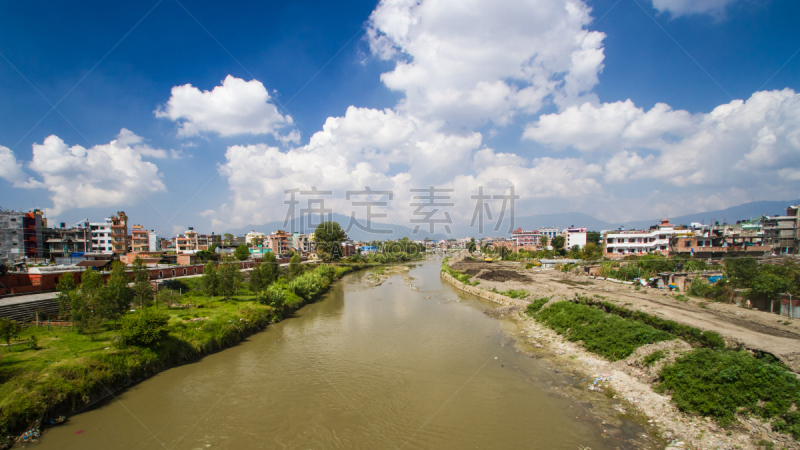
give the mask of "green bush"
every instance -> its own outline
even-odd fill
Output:
[[[659,390],[670,392],[680,410],[696,413],[716,419],[723,426],[733,423],[737,413],[751,414],[766,419],[776,419],[773,423],[774,429],[800,438],[800,414],[793,410],[800,405],[800,380],[781,364],[770,357],[758,358],[746,351],[697,349],[661,369]]]
[[[537,318],[560,334],[564,335],[567,339],[574,342],[583,341],[583,345],[587,350],[614,361],[626,358],[640,346],[667,340],[676,339],[674,335],[637,321],[625,319],[616,315],[609,314],[595,307],[566,301],[557,303],[537,313]]]
[[[705,278],[701,278],[697,277],[692,280],[689,288],[687,291],[688,294],[697,297],[704,298],[707,293],[711,291],[711,286]]]
[[[664,319],[638,311],[634,311],[621,307],[615,305],[609,302],[604,302],[598,303],[587,297],[579,297],[578,301],[584,304],[601,306],[607,312],[650,326],[654,328],[680,337],[688,342],[701,346],[718,349],[724,349],[726,346],[724,339],[717,333],[713,331],[703,331],[695,327]]]
[[[512,298],[517,299],[526,297],[530,294],[527,291],[523,290],[513,290],[513,289],[500,293],[503,295]]]
[[[169,316],[144,310],[145,311],[138,314],[128,315],[122,320],[121,335],[126,344],[147,347],[159,344],[162,339],[168,334],[168,328]]]
[[[542,298],[539,298],[535,300],[527,306],[526,313],[530,316],[535,315],[544,305],[550,301],[550,298],[546,297]]]
[[[666,356],[666,352],[663,350],[658,350],[651,353],[646,356],[642,361],[645,366],[650,367],[654,365],[658,361],[662,359]]]

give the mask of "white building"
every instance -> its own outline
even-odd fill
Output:
[[[562,233],[565,239],[565,249],[568,250],[572,249],[575,245],[582,249],[586,245],[587,239],[587,228],[578,228],[572,227],[570,228],[566,228]]]
[[[111,234],[112,233],[111,226],[111,219],[107,218],[103,223],[89,223],[89,227],[91,232],[91,250],[87,249],[87,252],[101,253],[105,253],[109,254],[113,253],[113,248]]]
[[[157,252],[161,250],[161,246],[160,239],[156,232],[151,230],[148,233],[149,252]]]
[[[675,235],[692,235],[691,230],[685,229],[678,229],[669,223],[668,219],[663,219],[659,225],[648,231],[641,231],[637,230],[610,232],[605,235],[605,255],[611,257],[621,257],[627,255],[634,254],[661,253],[665,255],[669,255],[669,249],[670,239]]]
[[[245,235],[245,240],[246,244],[249,248],[253,246],[253,241],[257,239],[259,239],[260,240],[262,244],[266,241],[265,236],[265,234],[260,232],[251,231]]]
[[[559,234],[559,228],[557,227],[545,227],[538,230],[540,234],[548,237],[548,240],[551,240]]]

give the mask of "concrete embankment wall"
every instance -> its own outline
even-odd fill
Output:
[[[520,299],[512,299],[501,294],[488,291],[478,288],[480,287],[466,285],[445,272],[440,272],[441,278],[458,289],[468,293],[493,302],[507,306],[519,306],[526,307],[529,303],[528,301]]]

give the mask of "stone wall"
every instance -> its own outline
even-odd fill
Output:
[[[450,275],[444,272],[440,272],[441,278],[458,289],[465,292],[496,303],[507,306],[517,306],[526,307],[530,303],[526,300],[520,299],[513,299],[500,294],[484,290],[476,286],[465,285]]]

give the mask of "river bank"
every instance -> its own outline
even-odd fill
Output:
[[[494,305],[476,297],[461,294],[440,278],[437,261],[388,266],[382,272],[399,272],[376,286],[365,284],[379,269],[355,272],[334,283],[323,299],[305,306],[287,319],[270,326],[231,349],[161,373],[119,394],[117,398],[70,418],[64,425],[47,430],[37,447],[41,450],[103,450],[109,448],[166,448],[182,450],[205,448],[345,448],[370,450],[377,448],[429,448],[441,450],[472,448],[525,448],[619,450],[658,448],[640,436],[648,432],[627,420],[619,440],[603,435],[604,428],[591,417],[600,402],[575,402],[554,393],[576,381],[547,362],[519,352],[500,323],[483,313]],[[608,433],[619,431],[608,424]]]
[[[186,286],[184,290],[188,303],[172,308],[161,308],[161,312],[169,317],[169,333],[162,343],[152,348],[126,345],[120,342],[116,331],[109,329],[91,337],[73,330],[37,327],[26,328],[21,337],[25,339],[35,336],[36,346],[3,354],[0,393],[0,449],[18,444],[35,442],[42,429],[61,423],[68,417],[100,403],[154,375],[173,367],[197,361],[208,355],[234,346],[305,305],[318,299],[329,289],[332,282],[351,272],[374,266],[366,263],[351,263],[325,272],[330,278],[311,294],[288,292],[286,302],[281,311],[276,311],[270,306],[259,303],[254,294],[241,291],[230,301],[212,300]]]
[[[521,287],[525,275],[516,271],[495,269],[490,277],[480,278],[478,286],[465,284],[450,273],[441,272],[442,279],[463,291],[503,305],[491,314],[513,321],[516,325],[508,330],[517,341],[517,348],[533,357],[546,359],[582,381],[577,389],[564,389],[563,395],[577,399],[608,398],[614,403],[610,410],[599,413],[599,417],[612,423],[620,417],[627,417],[632,413],[639,416],[639,421],[663,439],[667,448],[722,449],[800,448],[795,440],[790,436],[772,431],[770,424],[752,417],[744,418],[737,424],[724,428],[712,419],[680,411],[669,396],[654,391],[662,367],[689,351],[693,346],[681,339],[670,339],[638,347],[632,354],[617,361],[610,361],[591,352],[578,342],[570,342],[567,338],[523,311],[534,298],[546,297],[548,306],[561,301],[572,301],[576,299],[547,287],[524,283],[529,299],[513,299],[499,293],[505,290],[516,293]],[[471,277],[481,272],[475,268],[461,277],[469,282]],[[494,278],[494,282],[485,279]]]

